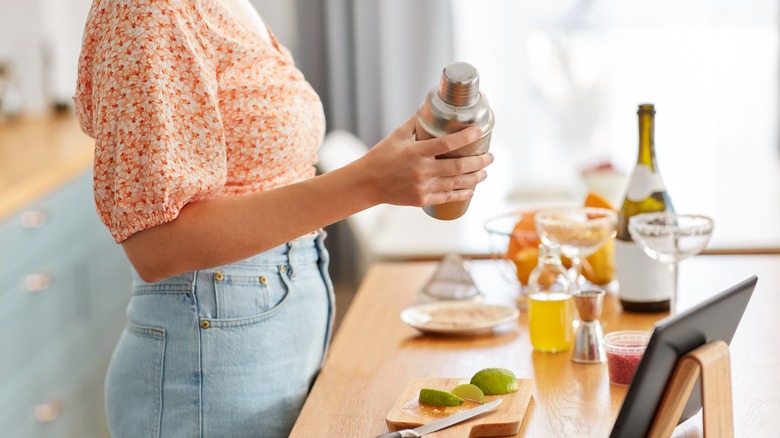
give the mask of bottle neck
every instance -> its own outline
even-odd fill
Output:
[[[637,159],[637,164],[641,164],[649,167],[654,171],[656,168],[655,161],[654,138],[654,111],[639,111],[639,151]]]

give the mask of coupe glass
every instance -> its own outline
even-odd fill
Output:
[[[709,242],[714,226],[713,220],[707,216],[659,212],[640,214],[629,218],[628,229],[632,238],[643,250],[649,257],[667,265],[675,282],[670,300],[670,312],[674,314],[677,297],[677,262],[701,252]]]
[[[612,237],[616,235],[617,214],[609,209],[589,207],[561,207],[541,210],[535,216],[536,229],[542,241],[546,245],[556,244],[560,246],[562,254],[571,260],[573,275],[573,283],[578,286],[587,283],[582,275],[582,258],[591,255]]]

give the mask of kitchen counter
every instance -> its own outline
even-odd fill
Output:
[[[493,334],[473,337],[451,337],[422,335],[402,322],[398,314],[405,308],[420,301],[419,291],[437,267],[429,262],[378,263],[370,269],[336,335],[326,362],[292,431],[291,437],[332,436],[377,436],[387,431],[384,419],[411,379],[426,377],[467,378],[481,368],[502,367],[512,369],[519,378],[532,378],[535,383],[533,398],[524,418],[518,436],[539,437],[566,436],[604,437],[608,436],[626,393],[626,387],[609,384],[606,364],[587,365],[571,363],[570,353],[534,353],[529,341],[527,314],[522,312],[519,319]],[[680,265],[679,306],[685,309],[754,274],[758,276],[758,284],[731,344],[732,392],[735,436],[775,436],[780,428],[780,320],[776,317],[780,304],[780,255],[694,256]],[[606,296],[601,320],[606,332],[627,329],[649,329],[666,314],[634,314],[621,312],[617,298],[611,293]],[[494,261],[473,261],[469,266],[476,282],[489,300],[513,302],[512,292],[502,289]],[[702,436],[702,417],[700,413],[676,428],[674,437]],[[445,430],[430,436],[453,436]]]
[[[64,115],[46,115],[26,117],[16,121],[0,124],[0,221],[25,206],[41,198],[70,181],[90,168],[92,162],[94,141],[82,132],[72,112]]]

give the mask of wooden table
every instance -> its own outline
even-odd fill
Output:
[[[401,310],[419,301],[418,291],[435,269],[435,263],[380,263],[372,267],[361,286],[334,339],[329,357],[292,432],[293,437],[337,436],[342,437],[368,437],[387,432],[384,419],[409,380],[418,377],[468,377],[484,367],[508,367],[521,377],[536,380],[533,397],[518,436],[540,437],[567,436],[608,437],[627,388],[609,384],[606,365],[573,364],[568,353],[549,354],[533,352],[528,335],[526,314],[522,312],[517,324],[512,324],[495,334],[464,338],[426,336],[405,325],[398,317]],[[690,306],[753,274],[759,277],[758,285],[731,345],[735,434],[747,437],[777,436],[780,426],[780,322],[776,316],[780,306],[780,255],[735,256],[696,256],[682,263],[680,269],[680,304],[682,308]],[[639,315],[621,312],[615,296],[608,293],[602,320],[606,332],[624,329],[649,329],[666,314]],[[469,264],[475,280],[492,301],[512,302],[512,293],[504,287],[495,261],[479,261]],[[675,436],[702,436],[700,414],[675,429]]]

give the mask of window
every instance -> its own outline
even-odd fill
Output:
[[[607,159],[629,174],[636,160],[637,140],[636,106],[640,103],[656,103],[656,150],[659,166],[677,210],[711,215],[717,220],[713,244],[722,247],[764,246],[774,239],[774,247],[780,246],[780,232],[773,230],[780,217],[780,149],[778,145],[778,53],[778,3],[767,0],[744,2],[694,0],[626,1],[558,0],[543,2],[496,0],[485,2],[453,0],[455,58],[473,63],[480,71],[482,85],[498,117],[492,149],[500,156],[491,175],[504,179],[519,197],[538,191],[571,195],[583,189],[579,176],[581,169]],[[748,214],[761,224],[750,231],[744,226]]]

